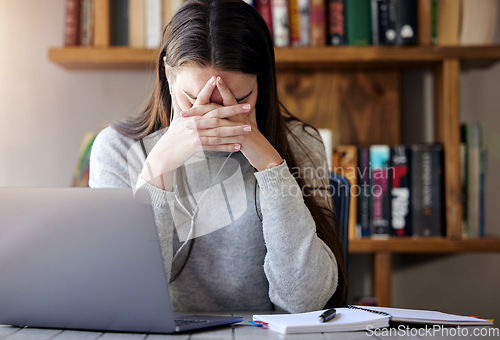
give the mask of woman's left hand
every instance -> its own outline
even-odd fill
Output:
[[[225,110],[221,108],[238,105],[240,106],[231,92],[219,76],[217,78],[217,87],[223,99],[223,106],[212,103],[194,106],[188,110],[181,112],[182,117],[198,117],[193,120],[195,128],[201,127],[205,120],[204,118],[215,118],[224,119],[244,125],[252,126],[251,132],[240,136],[241,143],[241,151],[253,167],[260,171],[274,167],[283,163],[283,159],[273,146],[269,142],[260,132],[256,124],[250,119],[249,115],[255,112],[255,108],[251,108],[248,114],[241,113],[241,110]],[[200,141],[203,146],[211,146],[220,142],[218,138],[200,136]]]

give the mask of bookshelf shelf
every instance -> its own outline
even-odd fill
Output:
[[[349,66],[361,66],[370,67],[387,66],[393,68],[398,65],[402,67],[418,64],[433,64],[442,62],[448,59],[455,59],[470,64],[482,66],[490,65],[500,58],[500,45],[469,47],[460,46],[450,47],[327,47],[317,48],[279,48],[275,49],[278,68],[331,68]],[[123,47],[108,47],[104,48],[86,47],[49,48],[48,54],[49,60],[68,69],[153,69],[158,50],[153,49],[143,49]]]
[[[349,241],[349,252],[353,254],[366,253],[376,253],[380,252],[395,253],[452,253],[475,252],[500,252],[500,239],[496,238],[466,239],[468,240],[450,240],[445,238],[435,237],[430,238],[403,238],[383,240],[363,239]]]

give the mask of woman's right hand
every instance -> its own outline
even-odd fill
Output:
[[[226,139],[227,143],[212,147],[208,151],[220,151],[231,152],[239,150],[237,141],[237,136],[249,133],[243,125],[236,124],[226,119],[210,118],[206,118],[202,116],[184,118],[180,115],[180,111],[175,95],[175,91],[172,91],[171,97],[174,110],[174,117],[165,133],[155,145],[147,157],[140,176],[153,185],[167,191],[172,191],[173,172],[183,164],[197,152],[203,151],[199,136],[200,129],[205,130],[214,130],[218,137]],[[215,77],[211,77],[200,92],[193,106],[214,106],[214,109],[221,108],[227,109],[214,103],[210,103],[210,98],[216,86]],[[241,110],[243,114],[246,111],[242,105],[238,105],[230,110]],[[196,120],[205,120],[204,124],[199,124]],[[234,137],[234,142],[231,144],[231,137]]]

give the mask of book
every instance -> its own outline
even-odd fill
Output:
[[[443,148],[441,144],[416,144],[411,146],[411,185],[410,189],[411,193],[411,223],[413,232],[413,236],[444,236],[443,190]]]
[[[499,1],[497,0],[483,0],[479,1],[475,0],[461,0],[461,20],[459,38],[459,43],[463,45],[484,45],[493,44],[497,25]]]
[[[111,18],[110,23],[110,44],[113,46],[129,46],[129,31],[128,27],[129,23],[129,11],[128,4],[129,0],[111,0],[110,7],[110,14]]]
[[[411,229],[410,212],[410,178],[409,155],[409,149],[403,145],[399,145],[397,146],[391,147],[390,168],[392,173],[390,176],[392,180],[391,191],[391,217],[392,235],[399,237],[412,235]]]
[[[418,0],[418,17],[419,21],[418,26],[418,37],[417,39],[420,46],[432,46],[432,23],[433,19],[432,8],[432,0]]]
[[[96,136],[95,132],[86,131],[83,136],[79,151],[79,156],[73,174],[71,186],[74,187],[88,187],[89,175],[90,166],[89,165],[91,149]]]
[[[371,201],[370,170],[370,151],[369,147],[358,147],[358,176],[357,174],[358,181],[358,191],[357,224],[356,228],[361,235],[361,237],[369,237],[371,233],[371,213],[370,209],[371,205]]]
[[[484,200],[484,187],[481,191],[481,181],[484,180],[484,170],[483,161],[484,153],[482,139],[482,125],[478,122],[466,123],[462,124],[462,140],[465,146],[464,163],[464,182],[463,187],[464,203],[463,207],[464,211],[465,228],[464,237],[471,238],[476,238],[481,236],[481,212],[484,208],[481,201]]]
[[[271,34],[272,37],[273,35],[272,17],[271,6],[271,0],[256,0],[255,5],[256,8],[266,23]]]
[[[145,16],[145,47],[147,48],[154,49],[160,47],[162,38],[162,29],[163,31],[162,22],[162,0],[145,0],[144,10]]]
[[[272,23],[274,44],[277,47],[285,47],[290,45],[289,25],[288,6],[288,0],[270,0],[271,4]]]
[[[128,5],[129,5],[128,11],[129,13],[129,22],[128,26],[129,32],[128,31],[129,41],[129,46],[135,48],[144,48],[145,46],[145,1],[137,1],[131,0]]]
[[[461,7],[460,4],[461,2],[457,0],[438,0],[437,3],[437,45],[444,46],[457,45],[459,40],[460,14]]]
[[[328,41],[329,45],[336,46],[345,45],[345,33],[344,24],[345,26],[344,17],[344,0],[329,0],[328,17],[329,18],[328,23],[329,30],[328,31]]]
[[[372,41],[371,36],[371,0],[350,0],[345,3],[346,41],[347,45],[363,46],[364,45],[371,45]]]
[[[284,334],[301,333],[337,332],[356,331],[367,331],[376,329],[389,327],[391,322],[434,325],[469,326],[491,325],[494,323],[488,320],[439,312],[435,311],[381,307],[349,306],[348,307],[336,308],[336,314],[334,318],[327,322],[321,322],[317,319],[325,310],[304,313],[286,314],[254,315],[253,320],[267,324],[267,327],[272,331]]]
[[[327,42],[326,15],[326,0],[311,0],[310,5],[310,47],[320,47],[325,46]]]
[[[310,0],[298,0],[299,10],[300,14],[300,46],[310,46],[310,34],[311,36],[310,27]]]
[[[110,46],[110,0],[94,0],[93,20],[94,24],[94,39],[93,46],[103,48]]]
[[[64,46],[76,46],[80,44],[80,18],[81,4],[81,0],[66,0],[65,8],[64,29]]]
[[[418,33],[418,5],[417,0],[406,0],[402,1],[393,0],[391,1],[396,1],[397,14],[396,15],[396,29],[397,33],[396,36],[397,42],[396,40],[397,45],[403,46],[410,45],[416,45],[418,41],[417,37]]]
[[[93,46],[93,4],[92,0],[81,0],[80,21],[80,46]]]
[[[370,150],[371,188],[372,201],[371,199],[371,237],[381,237],[385,238],[390,235],[391,211],[391,192],[390,186],[391,182],[389,169],[390,151],[390,147],[386,145],[371,145]]]
[[[372,45],[392,45],[396,44],[397,37],[396,18],[397,12],[395,0],[372,0],[371,5],[372,17],[371,15],[372,25]]]
[[[299,0],[288,0],[288,5],[289,13],[288,11],[289,21],[289,28],[290,42],[290,46],[295,47],[300,46],[301,42],[301,37],[300,39],[301,31],[301,21],[299,5]]]
[[[360,237],[356,227],[357,213],[357,197],[358,195],[356,191],[357,185],[357,147],[352,145],[342,145],[336,147],[333,154],[332,163],[332,171],[344,177],[349,181],[351,187],[350,194],[349,216],[348,231],[348,235],[349,239],[354,239]]]

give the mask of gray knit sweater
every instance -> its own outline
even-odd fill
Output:
[[[154,145],[164,131],[159,131],[143,139],[142,144],[124,136],[109,127],[100,132],[93,145],[90,162],[90,187],[130,187],[148,192],[151,198],[163,254],[166,278],[178,272],[185,261],[190,245],[185,245],[173,262],[174,254],[188,236],[191,228],[191,216],[195,215],[190,239],[194,239],[191,253],[182,272],[170,287],[175,312],[208,312],[247,310],[261,311],[277,309],[292,312],[302,312],[321,309],[335,292],[338,276],[336,259],[328,247],[318,238],[314,221],[303,200],[302,191],[293,176],[300,174],[311,188],[318,203],[331,209],[331,199],[328,193],[328,174],[324,147],[318,134],[310,128],[307,133],[299,122],[292,122],[290,128],[308,149],[304,151],[292,136],[288,138],[300,169],[289,169],[286,163],[258,173],[240,152],[231,154],[225,163],[228,153],[197,153],[176,173],[177,193],[161,190],[138,178],[145,160],[145,155]]]

